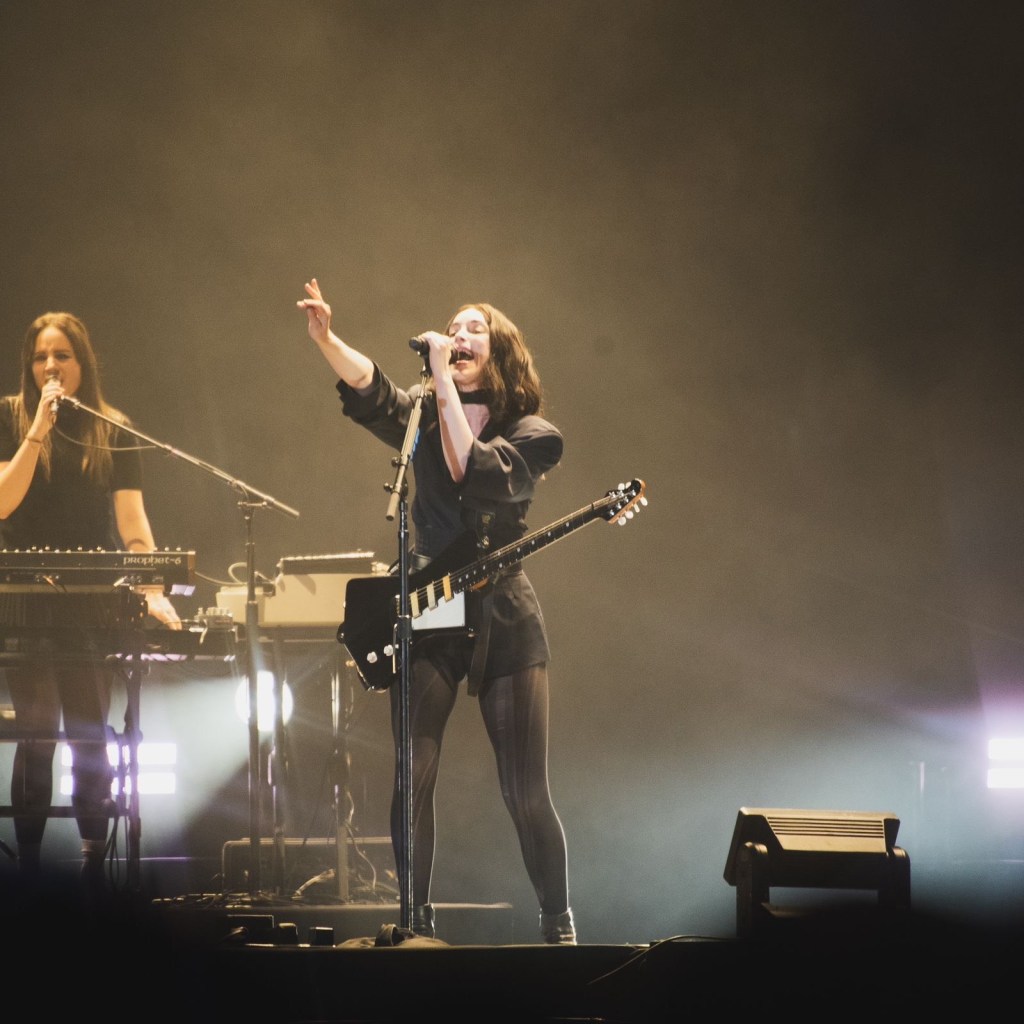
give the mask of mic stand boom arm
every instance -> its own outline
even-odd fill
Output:
[[[261,507],[269,507],[295,518],[299,518],[300,512],[257,490],[249,485],[214,466],[154,438],[125,423],[120,422],[86,405],[73,397],[64,396],[59,401],[61,405],[66,405],[76,410],[82,410],[97,418],[101,419],[143,441],[148,445],[170,455],[188,462],[210,473],[245,495],[247,501],[256,498]]]
[[[254,511],[259,508],[270,508],[294,518],[299,518],[299,512],[212,465],[155,439],[133,427],[107,416],[72,397],[64,396],[58,402],[100,419],[169,455],[187,462],[213,475],[242,495],[238,505],[243,512],[246,528],[247,595],[246,610],[246,656],[248,711],[250,835],[249,842],[250,864],[250,893],[257,894],[260,888],[260,869],[259,852],[261,836],[260,796],[261,764],[258,719],[258,691],[259,639],[258,607],[255,594],[256,586],[254,527]],[[130,736],[137,728],[137,719],[127,730]],[[279,698],[274,715],[281,715]],[[137,709],[133,709],[129,703],[130,714],[137,717]],[[133,788],[132,799],[137,802],[137,796]],[[140,830],[136,815],[135,830]],[[136,763],[136,757],[132,755],[132,764]]]

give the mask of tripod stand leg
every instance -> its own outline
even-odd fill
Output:
[[[275,637],[273,641],[274,689],[274,708],[273,741],[268,772],[272,804],[273,824],[273,864],[272,869],[273,891],[279,895],[284,892],[286,847],[284,812],[285,790],[287,774],[286,763],[286,742],[283,705],[285,674],[286,670],[281,638]]]
[[[335,873],[338,899],[346,900],[350,897],[348,843],[350,794],[349,787],[349,756],[345,740],[345,728],[342,719],[347,719],[341,702],[341,656],[339,652],[331,673],[332,736],[333,740],[332,762],[333,796],[335,822],[336,860]]]
[[[130,891],[137,891],[140,886],[140,862],[141,822],[139,790],[139,710],[143,665],[140,657],[135,653],[130,660],[127,684],[124,747],[127,753],[127,776],[121,780],[127,792],[123,794],[125,803],[127,826],[127,880]]]

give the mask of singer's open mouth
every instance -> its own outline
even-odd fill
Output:
[[[456,350],[454,361],[455,363],[472,361],[474,357],[471,351],[465,350]]]

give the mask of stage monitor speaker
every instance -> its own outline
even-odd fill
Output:
[[[910,860],[905,851],[895,845],[900,822],[892,812],[870,812],[741,807],[738,812],[724,873],[725,881],[737,889],[737,937],[744,938],[760,935],[770,923],[792,913],[771,903],[771,888],[847,890],[874,890],[879,904],[885,908],[910,909]]]

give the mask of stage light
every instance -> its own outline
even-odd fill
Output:
[[[862,812],[742,807],[738,812],[724,874],[725,880],[737,890],[737,937],[748,938],[762,933],[771,922],[794,915],[793,910],[770,903],[771,888],[874,891],[881,907],[910,909],[910,861],[905,851],[894,845],[900,822],[891,812]]]
[[[988,745],[989,766],[987,773],[987,789],[1024,789],[1024,737],[990,738]]]
[[[177,792],[177,779],[174,772],[140,771],[138,777],[138,788],[141,795],[151,796],[155,795],[172,796]],[[115,778],[112,785],[112,792],[115,797],[120,794],[120,787],[119,780]],[[125,778],[125,793],[132,793],[132,781],[130,777]]]
[[[272,732],[274,725],[275,713],[274,677],[272,672],[262,670],[257,673],[257,722],[258,730],[263,733]],[[248,725],[249,719],[249,703],[248,680],[244,678],[239,682],[235,695],[235,707],[239,718],[243,724]],[[290,720],[294,705],[293,696],[289,685],[285,682],[282,686],[282,719],[285,725]]]
[[[143,795],[174,795],[177,790],[176,766],[177,762],[177,744],[168,742],[142,742],[138,744],[136,753],[138,764],[138,792]],[[71,774],[72,750],[70,744],[62,743],[60,761],[62,769],[59,788],[61,795],[68,797],[73,793],[73,779]],[[108,757],[112,768],[119,768],[119,745],[115,742],[107,745]],[[112,784],[112,792],[115,796],[120,794],[119,780],[115,777]],[[126,779],[126,793],[131,791],[131,779]]]

